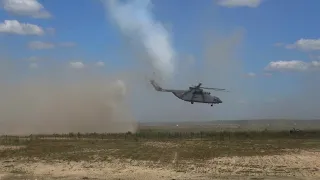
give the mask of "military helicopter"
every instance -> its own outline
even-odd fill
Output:
[[[203,87],[201,87],[202,83],[200,83],[196,86],[192,86],[187,90],[180,90],[164,89],[157,84],[154,80],[150,80],[150,82],[156,91],[165,92],[169,92],[173,93],[176,97],[182,100],[189,102],[191,102],[191,104],[194,104],[194,102],[201,103],[211,104],[212,107],[214,103],[215,104],[219,104],[223,102],[218,97],[210,95],[212,93],[203,90],[203,89],[207,89],[219,91],[225,91],[225,89]]]

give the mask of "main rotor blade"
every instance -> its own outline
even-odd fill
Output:
[[[226,89],[215,88],[201,87],[203,89],[209,89],[219,91],[226,91]]]
[[[195,89],[201,88],[200,85],[201,87],[202,83],[198,83],[198,85],[193,85],[189,87]]]

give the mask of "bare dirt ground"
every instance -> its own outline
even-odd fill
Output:
[[[313,150],[288,150],[288,152],[278,155],[227,156],[207,159],[202,161],[193,160],[187,160],[179,155],[182,154],[182,151],[171,151],[171,163],[163,163],[159,161],[143,160],[122,159],[110,157],[101,159],[101,152],[97,152],[88,159],[84,160],[80,158],[73,160],[64,160],[54,157],[47,159],[42,156],[36,157],[32,157],[21,156],[21,153],[27,151],[25,146],[0,146],[0,154],[9,153],[13,153],[8,156],[4,157],[0,160],[0,180],[45,179],[56,179],[69,180],[80,179],[113,180],[117,179],[130,180],[161,180],[170,179],[183,180],[232,179],[316,179],[320,179],[320,152]],[[158,148],[175,147],[179,145],[172,142],[146,142],[142,145],[147,148],[153,147]],[[73,154],[78,154],[74,150]],[[87,149],[86,153],[90,152]]]

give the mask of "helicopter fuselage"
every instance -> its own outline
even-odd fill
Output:
[[[214,104],[218,104],[222,103],[221,99],[215,96],[210,95],[210,92],[206,92],[201,90],[200,91],[196,91],[193,93],[184,93],[188,91],[182,90],[181,90],[172,91],[172,93],[178,98],[185,101],[190,102],[193,104],[194,102],[201,103],[205,103],[213,105]]]
[[[191,102],[192,105],[194,102],[201,103],[211,104],[212,107],[214,103],[215,104],[219,104],[222,103],[221,99],[215,96],[212,96],[210,92],[204,91],[204,90],[200,88],[201,82],[198,86],[194,87],[189,87],[189,90],[182,90],[164,89],[162,88],[153,80],[150,81],[155,90],[161,92],[169,92],[173,93],[176,97],[184,101]]]

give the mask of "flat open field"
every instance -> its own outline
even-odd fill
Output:
[[[219,131],[212,130],[189,132],[191,131],[165,130],[158,128],[141,127],[137,133],[111,134],[79,134],[32,135],[23,137],[11,136],[1,136],[0,143],[0,180],[39,179],[61,179],[65,180],[78,179],[127,179],[131,180],[136,179],[148,180],[173,179],[203,180],[210,179],[320,179],[320,130],[304,130],[300,132],[291,133],[287,131],[270,131],[266,130],[256,131]]]

